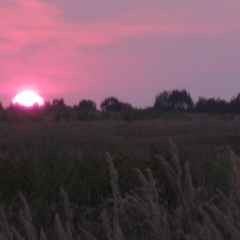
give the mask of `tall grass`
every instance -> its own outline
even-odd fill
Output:
[[[21,207],[17,214],[13,211],[12,206],[1,205],[0,210],[0,240],[21,240],[25,239],[30,240],[45,240],[49,239],[64,240],[84,239],[88,240],[105,239],[109,240],[160,239],[169,239],[177,240],[184,239],[188,240],[199,239],[205,240],[240,239],[240,160],[229,147],[223,147],[218,150],[218,159],[225,159],[229,164],[229,185],[230,187],[228,195],[218,189],[212,194],[207,193],[204,186],[194,186],[192,179],[191,166],[187,161],[180,160],[178,154],[176,146],[170,140],[170,148],[171,156],[167,159],[159,155],[156,156],[159,166],[163,168],[168,180],[163,186],[152,170],[148,168],[143,171],[135,168],[134,171],[138,179],[138,185],[123,194],[119,185],[119,177],[112,157],[108,152],[106,155],[111,191],[110,195],[95,207],[90,210],[86,207],[76,219],[80,206],[75,206],[70,203],[68,195],[62,187],[60,190],[61,208],[56,208],[53,203],[51,207],[55,209],[52,213],[50,225],[43,227],[36,219],[36,213],[30,202],[28,202],[23,194],[19,192],[19,198],[21,202]],[[164,194],[164,187],[172,189],[172,202]],[[94,214],[90,217],[89,211]]]

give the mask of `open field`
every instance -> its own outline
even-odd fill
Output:
[[[0,123],[0,199],[10,222],[14,225],[19,226],[17,218],[18,212],[22,205],[19,195],[19,191],[25,196],[33,213],[33,221],[36,225],[37,232],[42,227],[49,236],[54,233],[52,229],[46,230],[53,220],[54,216],[58,212],[61,219],[65,219],[62,210],[62,199],[59,194],[61,186],[67,192],[74,211],[73,225],[78,224],[91,231],[97,223],[101,210],[108,207],[106,200],[117,190],[113,188],[114,181],[120,190],[116,193],[124,196],[143,184],[138,177],[139,173],[134,168],[138,169],[144,173],[146,168],[150,169],[157,187],[162,190],[159,196],[159,202],[163,202],[172,207],[171,212],[180,205],[177,194],[166,173],[165,165],[159,163],[159,156],[170,162],[174,159],[174,150],[169,139],[175,144],[178,153],[180,166],[184,169],[185,163],[189,163],[194,189],[204,186],[204,195],[207,199],[213,197],[217,188],[227,196],[231,193],[231,167],[230,160],[221,153],[226,151],[222,147],[229,146],[236,155],[240,156],[240,118],[236,116],[230,119],[222,116],[216,117],[190,114],[182,119],[166,119],[143,121],[123,121],[69,122],[43,122]],[[112,158],[119,178],[114,180],[114,172],[109,171],[110,163],[106,159]],[[149,239],[156,239],[149,233],[154,230],[144,225]],[[113,215],[116,208],[117,200],[113,197]],[[105,235],[97,225],[96,234]],[[135,237],[141,234],[142,240],[144,234],[136,230]],[[131,237],[127,238],[125,233],[125,238],[113,238],[116,239],[135,239]],[[177,171],[174,161],[170,165]],[[106,151],[111,155],[106,158]],[[88,221],[92,222],[90,227]],[[181,178],[187,177],[184,174]]]

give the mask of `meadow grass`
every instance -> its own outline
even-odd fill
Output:
[[[0,198],[1,202],[0,217],[0,239],[142,239],[239,239],[239,204],[240,196],[238,184],[239,173],[240,133],[240,120],[236,117],[230,120],[213,117],[203,119],[191,114],[189,118],[181,120],[167,119],[128,122],[121,121],[72,122],[0,123]]]

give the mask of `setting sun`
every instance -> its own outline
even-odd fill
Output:
[[[40,96],[36,93],[32,91],[23,91],[15,96],[12,102],[14,104],[18,104],[25,107],[31,107],[35,105],[41,106],[45,103],[44,102],[41,96]]]

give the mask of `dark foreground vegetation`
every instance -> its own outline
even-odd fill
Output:
[[[71,120],[90,121],[113,119],[129,121],[137,120],[158,119],[167,115],[171,116],[180,112],[183,113],[197,113],[220,114],[224,114],[229,116],[240,113],[240,93],[235,97],[234,97],[228,102],[222,99],[208,98],[200,97],[198,101],[194,103],[189,93],[185,90],[175,90],[171,91],[164,91],[156,96],[153,106],[141,109],[134,108],[131,104],[123,102],[114,97],[106,98],[100,105],[99,109],[94,101],[85,99],[80,101],[79,104],[72,106],[65,105],[64,99],[55,99],[51,102],[45,102],[43,107],[34,106],[30,108],[24,108],[15,104],[12,104],[4,109],[0,102],[0,122],[6,122],[33,121],[53,120],[57,122],[62,120],[69,121]]]
[[[106,120],[102,121],[61,121],[56,124],[54,121],[28,122],[0,122],[0,239],[42,239],[70,239],[105,239],[109,240],[162,239],[240,239],[240,158],[240,120],[239,116],[211,115],[181,112],[162,116],[161,119],[141,121]]]

